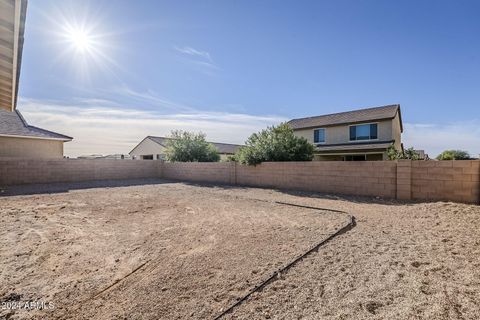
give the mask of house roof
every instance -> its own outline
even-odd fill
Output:
[[[22,137],[27,138],[32,138],[45,139],[56,140],[69,141],[74,138],[57,133],[29,125],[25,120],[19,111],[15,109],[13,112],[1,109],[0,110],[0,136]]]
[[[396,116],[397,112],[400,116],[401,131],[403,132],[403,128],[402,123],[399,103],[394,105],[390,105],[378,107],[370,108],[338,113],[304,118],[294,119],[288,122],[289,126],[294,130],[299,129],[320,127],[327,126],[347,124],[380,120],[392,119]]]
[[[5,110],[13,111],[16,107],[20,71],[24,38],[24,30],[27,4],[27,0],[0,0],[0,109]]]
[[[380,150],[386,149],[394,143],[394,139],[390,141],[367,142],[357,143],[340,144],[322,145],[317,145],[316,152],[338,152],[350,151],[373,150]]]
[[[242,145],[224,143],[210,142],[208,142],[214,145],[217,149],[219,153],[224,154],[234,154],[241,146]],[[157,143],[165,147],[167,147],[168,141],[172,139],[171,138],[163,137],[150,136],[146,137]]]

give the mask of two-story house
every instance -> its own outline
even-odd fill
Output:
[[[392,145],[398,150],[402,150],[401,136],[403,129],[400,104],[385,106],[311,117],[296,119],[287,122],[294,131],[295,135],[303,137],[316,146],[314,160],[360,161],[387,160],[387,149]]]

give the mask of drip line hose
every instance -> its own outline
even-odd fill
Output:
[[[270,283],[277,279],[278,276],[287,271],[310,254],[319,250],[319,248],[326,244],[336,237],[345,233],[352,229],[356,226],[356,220],[354,216],[344,211],[332,209],[309,206],[302,205],[278,201],[272,201],[277,204],[278,204],[310,209],[334,212],[344,214],[348,216],[348,223],[327,238],[319,242],[310,249],[296,258],[285,266],[274,272],[272,275],[249,291],[249,292],[228,308],[213,319],[217,320],[222,318],[233,311],[233,309],[237,307],[247,300],[252,295],[256,292],[260,291]],[[271,201],[250,198],[249,200],[254,200],[271,203]]]

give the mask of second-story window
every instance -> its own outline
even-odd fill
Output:
[[[325,129],[323,128],[319,129],[315,129],[314,132],[314,143],[325,143]]]
[[[378,125],[376,124],[364,124],[362,125],[356,125],[350,126],[350,141],[369,140],[373,140],[378,138]]]

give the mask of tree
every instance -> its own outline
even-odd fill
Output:
[[[240,149],[235,156],[236,160],[244,164],[255,165],[265,161],[311,161],[313,158],[314,146],[304,138],[295,136],[292,129],[285,123],[279,124],[281,125],[269,127],[257,133],[252,134],[246,141],[246,146]]]
[[[460,150],[446,150],[439,154],[436,159],[439,160],[469,160],[470,158],[470,156],[468,152]]]
[[[178,130],[176,130],[171,132],[171,139],[169,139],[166,151],[166,160],[173,162],[216,162],[220,160],[220,156],[217,149],[210,143],[205,140],[205,134],[201,133],[194,133]]]
[[[387,155],[389,159],[390,160],[407,159],[414,160],[418,160],[420,159],[420,155],[415,151],[413,147],[411,147],[403,151],[401,151],[397,150],[392,144],[387,150]]]

